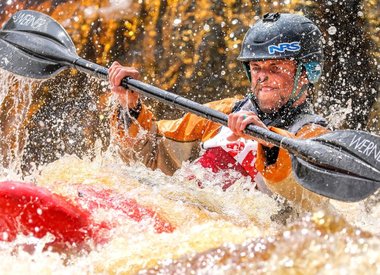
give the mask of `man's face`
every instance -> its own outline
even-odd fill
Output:
[[[294,83],[294,78],[296,71],[296,62],[289,60],[267,60],[263,61],[253,61],[249,62],[252,82],[251,87],[253,93],[256,97],[257,103],[262,111],[268,113],[274,112],[280,109],[283,105],[287,103],[291,96]],[[302,75],[300,79],[297,91],[299,90],[301,86],[307,82],[305,75]],[[297,96],[298,92],[295,93]]]

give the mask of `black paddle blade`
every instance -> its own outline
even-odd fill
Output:
[[[63,27],[58,23],[47,15],[34,11],[23,10],[16,13],[8,20],[0,31],[0,67],[6,70],[19,75],[32,78],[43,79],[49,78],[67,67],[66,63],[56,58],[58,57],[65,60],[72,56],[76,56],[75,47],[71,39]]]
[[[66,48],[72,53],[75,54],[76,52],[75,46],[70,37],[67,33],[65,29],[56,21],[47,15],[36,11],[27,10],[23,10],[14,14],[3,26],[2,31],[16,31],[20,32],[33,33],[50,39],[60,44]]]
[[[314,155],[318,155],[318,158],[308,159],[293,156],[293,171],[300,184],[306,188],[314,192],[333,199],[350,202],[358,201],[363,199],[374,193],[380,186],[380,137],[365,132],[348,130],[346,131],[337,131],[326,134],[309,141],[310,145],[316,145]]]
[[[302,186],[311,191],[329,198],[341,201],[350,202],[356,202],[366,198],[375,192],[380,186],[380,182],[376,182],[372,180],[369,180],[354,176],[352,176],[329,170],[316,166],[301,159],[294,157],[292,159],[293,170],[297,180]]]
[[[16,47],[6,42],[0,38],[0,67],[3,69],[18,75],[31,78],[41,79],[45,79],[49,78],[65,68],[65,67],[60,64],[46,60],[40,59],[39,58],[24,52]]]

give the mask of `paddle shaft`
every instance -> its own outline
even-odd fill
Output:
[[[132,90],[147,97],[156,99],[161,102],[173,105],[178,108],[197,115],[226,126],[228,125],[228,116],[225,114],[183,97],[142,82],[131,78],[123,78],[121,85],[124,87]],[[258,126],[248,125],[244,132],[251,136],[256,137],[282,147],[292,152],[297,145],[295,140],[289,139],[280,135]],[[108,69],[97,64],[88,61],[82,58],[78,58],[73,63],[75,67],[79,70],[104,80],[108,80]]]

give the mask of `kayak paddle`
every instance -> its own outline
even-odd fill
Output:
[[[292,156],[292,166],[294,174],[299,183],[306,188],[318,194],[338,200],[352,202],[361,200],[374,193],[380,186],[380,137],[361,131],[348,130],[332,132],[313,139],[303,140],[288,138],[256,126],[250,125],[244,131],[250,135],[268,141],[287,150]],[[0,67],[11,72],[22,76],[39,79],[51,78],[65,68],[74,68],[104,80],[108,80],[108,69],[79,57],[76,53],[75,46],[64,28],[57,22],[48,16],[35,11],[24,10],[16,13],[8,20],[0,31]],[[153,98],[221,124],[227,126],[228,119],[227,115],[209,108],[185,98],[131,78],[124,78],[121,85],[148,97]]]

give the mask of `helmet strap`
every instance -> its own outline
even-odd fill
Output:
[[[250,82],[252,81],[251,79],[251,75],[249,62],[243,62],[243,66],[246,74]]]
[[[301,97],[310,86],[309,83],[302,86],[299,93],[295,96],[297,89],[299,81],[300,76],[302,72],[303,64],[302,62],[299,62],[297,68],[294,79],[292,94],[291,94],[290,98],[284,107],[287,108],[291,108],[294,103],[301,98]]]

